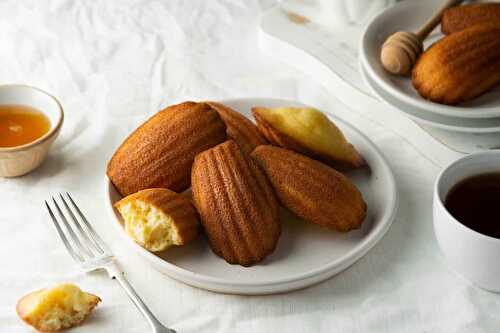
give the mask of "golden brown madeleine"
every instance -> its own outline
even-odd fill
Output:
[[[474,4],[469,4],[461,6],[452,7],[444,11],[441,23],[441,31],[445,34],[449,34],[463,30],[477,24],[486,23],[500,23],[500,3],[476,3]]]
[[[269,182],[264,174],[250,157],[242,152],[234,141],[229,140],[196,156],[192,171],[192,186],[193,198],[214,253],[223,258],[229,263],[250,266],[259,262],[274,251],[281,231],[278,215],[278,205],[277,200]]]
[[[188,243],[196,237],[198,233],[199,223],[198,215],[193,205],[188,197],[163,188],[153,188],[139,191],[124,198],[114,204],[114,205],[123,217],[125,230],[138,244],[150,251],[154,252],[164,250],[174,245],[183,245]]]
[[[265,171],[281,204],[300,217],[307,221],[343,232],[359,228],[366,216],[367,206],[360,192],[348,178],[327,165],[297,153],[281,148],[267,145],[257,147],[251,155]]]
[[[350,169],[363,166],[365,163],[362,157],[348,141],[338,127],[332,122],[321,112],[313,108],[301,108],[287,107],[275,108],[253,107],[252,111],[257,123],[257,127],[272,144],[278,146],[301,153],[310,157],[321,161],[338,169]]]
[[[226,125],[226,130],[227,136],[235,141],[245,153],[250,154],[254,148],[260,145],[267,144],[267,141],[252,122],[243,115],[220,103],[214,102],[207,102],[210,106],[216,110]]]
[[[167,188],[177,192],[181,192],[190,186],[190,177],[191,167],[196,154],[226,140],[225,125],[216,112],[208,105],[204,103],[185,102],[180,104],[168,107],[153,116],[133,132],[122,144],[117,150],[108,164],[107,175],[121,194],[125,196],[147,188]]]
[[[76,326],[83,322],[90,314],[101,300],[100,298],[92,294],[84,292],[78,287],[72,284],[59,284],[57,286],[36,291],[23,296],[18,302],[16,308],[17,313],[20,318],[40,332],[56,332]]]
[[[471,100],[483,94],[500,83],[500,24],[480,24],[444,37],[424,52],[415,65],[412,76],[413,85],[422,97],[438,103],[453,105]]]

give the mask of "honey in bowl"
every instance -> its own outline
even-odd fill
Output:
[[[494,173],[488,173],[472,176],[461,181],[452,188],[446,198],[445,203],[446,208],[454,218],[464,225],[482,234],[500,239],[500,222],[499,218],[500,210],[500,172]]]
[[[41,137],[49,131],[50,127],[50,121],[42,112],[32,107],[25,105],[0,105],[0,148],[16,147],[22,145],[32,142]]]

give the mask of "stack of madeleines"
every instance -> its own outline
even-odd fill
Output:
[[[445,104],[454,105],[469,101],[500,85],[500,3],[481,3],[454,7],[446,10],[443,15],[441,23],[441,30],[446,36],[434,44],[423,53],[417,62],[412,73],[413,86],[421,96],[434,102]]]
[[[366,216],[367,207],[359,190],[341,171],[365,166],[364,160],[336,126],[320,111],[310,108],[272,108],[256,107],[252,109],[257,125],[236,111],[216,102],[186,102],[162,109],[134,131],[121,145],[108,163],[107,175],[123,198],[114,204],[122,216],[127,234],[143,247],[152,252],[162,251],[174,245],[183,245],[194,240],[202,229],[206,234],[213,252],[231,264],[251,266],[261,261],[273,252],[277,245],[281,232],[279,205],[283,206],[304,220],[340,232],[347,232],[360,227]],[[182,191],[192,188],[192,197]]]

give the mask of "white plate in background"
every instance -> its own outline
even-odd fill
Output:
[[[329,113],[328,117],[334,121],[363,156],[370,167],[351,172],[347,174],[359,188],[368,206],[368,213],[361,229],[344,234],[324,229],[318,226],[303,222],[283,211],[282,218],[282,233],[275,252],[260,263],[248,268],[229,264],[212,252],[204,236],[200,236],[197,240],[188,245],[169,249],[159,254],[149,252],[134,242],[124,231],[119,213],[113,207],[113,203],[121,198],[110,181],[106,178],[105,196],[107,206],[117,231],[121,237],[124,245],[132,252],[137,253],[155,269],[175,279],[192,286],[216,292],[251,295],[280,293],[302,288],[325,280],[347,268],[367,253],[384,235],[393,221],[397,208],[397,190],[393,174],[387,162],[377,147],[366,137],[352,126]],[[254,106],[304,106],[300,103],[276,99],[247,98],[220,101],[250,118],[250,109]]]
[[[454,132],[471,133],[479,134],[480,133],[500,133],[500,118],[469,118],[449,117],[437,114],[427,113],[422,112],[421,110],[398,100],[389,94],[381,87],[377,83],[369,74],[361,64],[360,69],[366,84],[370,87],[373,93],[380,99],[412,119],[421,124]]]
[[[421,97],[413,87],[410,78],[392,75],[383,69],[379,59],[381,47],[386,38],[397,31],[416,31],[441,4],[434,0],[420,0],[418,1],[403,1],[377,15],[366,27],[362,35],[360,47],[360,60],[364,68],[377,85],[383,89],[385,93],[401,103],[420,110],[425,115],[437,115],[462,118],[495,118],[500,117],[500,87],[495,89],[469,102],[455,106],[448,106],[428,101]],[[443,37],[438,26],[437,30],[426,40],[425,47]]]

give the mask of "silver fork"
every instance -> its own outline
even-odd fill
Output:
[[[66,192],[67,201],[62,194],[59,194],[59,198],[66,212],[65,214],[54,197],[52,197],[52,203],[59,216],[59,221],[56,217],[47,200],[45,203],[51,218],[64,245],[69,253],[82,269],[88,272],[99,269],[106,270],[110,278],[117,280],[132,301],[144,316],[151,326],[154,333],[176,333],[175,331],[166,327],[157,319],[138,295],[130,284],[126,279],[123,272],[117,264],[113,255],[85,217],[72,198],[69,193]]]

